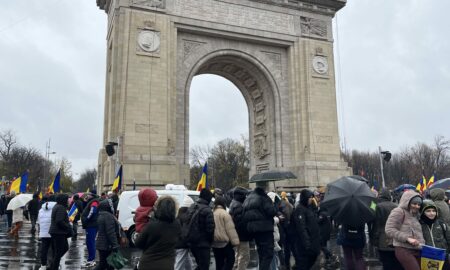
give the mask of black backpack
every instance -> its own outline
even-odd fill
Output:
[[[185,241],[190,245],[197,242],[201,240],[200,237],[201,233],[199,228],[200,224],[199,220],[200,214],[204,207],[208,207],[206,206],[202,207],[198,204],[194,204],[189,210],[189,217],[187,221],[187,228],[183,233],[182,237],[187,240]]]

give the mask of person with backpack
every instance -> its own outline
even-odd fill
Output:
[[[214,240],[212,244],[216,265],[216,270],[232,270],[235,260],[235,253],[233,248],[239,245],[239,239],[235,228],[234,223],[230,215],[226,210],[226,199],[222,196],[215,196],[214,207],[213,213],[215,225],[214,236]]]
[[[247,223],[247,230],[251,238],[254,239],[257,247],[259,262],[259,270],[269,270],[274,254],[274,218],[276,211],[272,201],[266,193],[267,182],[256,182],[256,188],[248,195],[243,204],[244,214],[244,222]]]
[[[377,248],[380,260],[385,270],[403,270],[403,268],[395,256],[393,245],[392,247],[393,240],[386,235],[385,230],[386,222],[390,213],[394,209],[398,206],[396,203],[392,202],[392,197],[389,190],[383,189],[379,194],[378,201],[375,212],[375,219],[373,223],[373,228],[371,236],[372,237],[371,242]]]
[[[189,209],[189,227],[187,231],[187,237],[189,246],[197,264],[197,270],[209,270],[211,248],[214,238],[215,224],[212,209],[208,206],[211,202],[213,195],[209,189],[204,188],[200,191],[199,198]]]
[[[67,238],[72,236],[73,229],[71,227],[67,213],[68,201],[68,195],[63,193],[56,196],[56,205],[53,207],[51,217],[51,222],[49,230],[49,235],[50,233],[52,241],[53,259],[49,268],[51,270],[58,270],[60,265],[60,261],[61,259],[69,249]]]
[[[107,257],[113,252],[117,252],[120,246],[118,239],[120,236],[120,225],[118,221],[114,215],[114,209],[113,202],[109,199],[103,199],[99,204],[98,210],[99,212],[97,220],[98,229],[96,243],[96,248],[99,254],[99,263],[95,269],[96,270],[113,270],[114,268],[107,263]]]
[[[157,194],[155,190],[151,188],[144,188],[139,191],[138,195],[139,203],[140,201],[140,206],[136,209],[134,218],[135,226],[135,230],[138,235],[143,229],[150,219],[150,214],[152,213],[154,205],[157,199]]]
[[[83,211],[81,216],[82,226],[84,230],[85,228],[86,234],[86,244],[88,252],[88,257],[86,262],[81,267],[92,267],[96,265],[95,259],[96,253],[96,246],[95,242],[97,234],[98,226],[97,222],[99,201],[98,196],[94,193],[87,193],[87,202],[86,206]]]
[[[240,187],[236,187],[233,192],[233,199],[230,205],[229,212],[233,220],[239,239],[239,244],[236,249],[235,254],[235,263],[233,269],[238,270],[245,270],[250,260],[250,249],[249,245],[250,237],[245,224],[243,214],[244,216],[243,202],[245,201],[248,191],[244,188]]]
[[[190,255],[189,248],[187,241],[187,236],[188,232],[187,232],[189,224],[189,214],[188,212],[190,207],[194,202],[192,198],[186,195],[185,195],[181,206],[178,210],[177,220],[181,227],[181,234],[176,245],[175,244],[176,254],[174,270],[193,270],[193,263]]]
[[[39,231],[39,237],[41,241],[41,249],[40,256],[41,266],[39,270],[47,270],[47,263],[48,253],[52,243],[51,240],[51,235],[49,234],[49,230],[51,223],[51,217],[53,208],[56,204],[53,197],[49,198],[43,198],[47,201],[42,205],[38,215]]]
[[[143,249],[142,256],[140,257],[138,269],[141,270],[147,269],[170,270],[174,269],[175,257],[175,246],[181,234],[181,229],[180,225],[176,220],[176,214],[177,210],[176,203],[171,196],[164,196],[159,198],[155,204],[154,214],[150,219],[150,220],[138,236],[135,243],[136,247]]]
[[[421,211],[420,221],[422,228],[423,235],[426,245],[447,250],[446,251],[446,256],[444,261],[444,265],[442,270],[450,270],[450,265],[448,260],[450,244],[450,232],[446,223],[438,217],[438,209],[435,203],[431,200],[424,200],[422,204]]]
[[[74,204],[77,209],[77,213],[73,221],[73,233],[72,240],[76,240],[77,239],[78,229],[78,222],[80,219],[81,214],[83,211],[83,204],[80,199],[78,194],[74,194],[76,195],[73,195],[73,200],[70,206],[69,205],[69,210],[71,209]]]
[[[420,270],[420,245],[424,245],[425,241],[423,237],[422,228],[418,218],[420,215],[420,210],[422,203],[422,198],[417,192],[410,190],[405,191],[400,199],[399,206],[392,210],[386,222],[385,231],[386,235],[392,239],[396,257],[405,270]]]

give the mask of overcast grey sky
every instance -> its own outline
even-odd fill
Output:
[[[337,84],[341,134],[348,149],[373,150],[379,145],[394,152],[417,141],[432,142],[435,135],[443,135],[450,139],[450,39],[446,18],[450,5],[448,0],[423,1],[415,0],[348,0],[347,6],[338,13],[335,33],[335,48],[339,47],[339,57],[335,55],[338,72],[337,77],[342,80]],[[96,166],[103,130],[102,126],[104,101],[106,14],[97,8],[94,0],[15,0],[2,2],[0,12],[0,95],[1,105],[0,130],[13,129],[18,136],[20,144],[37,148],[44,154],[46,141],[52,138],[52,151],[57,151],[56,158],[66,157],[72,162],[74,174]],[[202,75],[193,80],[191,94],[191,113],[191,145],[212,144],[227,137],[238,138],[248,132],[247,109],[244,100],[238,90],[229,82],[215,76]]]

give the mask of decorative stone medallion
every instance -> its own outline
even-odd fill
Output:
[[[328,62],[326,58],[327,57],[319,56],[314,56],[312,63],[313,68],[315,72],[321,75],[323,75],[327,74],[328,70]]]
[[[138,38],[138,44],[141,49],[146,52],[155,52],[159,50],[160,46],[160,34],[159,32],[144,30],[139,33]]]

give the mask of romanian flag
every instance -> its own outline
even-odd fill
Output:
[[[39,194],[39,199],[42,200],[43,198],[42,190]]]
[[[117,173],[112,186],[112,191],[116,191],[117,192],[121,190],[122,182],[122,165],[121,165]]]
[[[14,191],[17,193],[25,193],[27,188],[28,174],[28,172],[26,172],[19,177],[14,180],[11,184],[9,190],[9,192]]]
[[[60,171],[62,170],[59,170],[50,186],[49,185],[48,192],[51,193],[56,193],[60,191],[60,175],[61,177]]]
[[[203,168],[201,177],[198,183],[196,191],[200,191],[205,188],[210,188],[208,187],[207,176],[207,164],[205,161],[205,164]]]
[[[78,208],[77,208],[75,203],[73,203],[71,208],[68,213],[69,221],[72,222],[73,222],[78,212]]]
[[[416,187],[416,190],[422,192],[427,189],[427,185],[425,176],[422,176],[422,178]]]
[[[432,184],[434,184],[434,177],[435,179],[434,173],[428,181],[427,186],[428,189]]]

